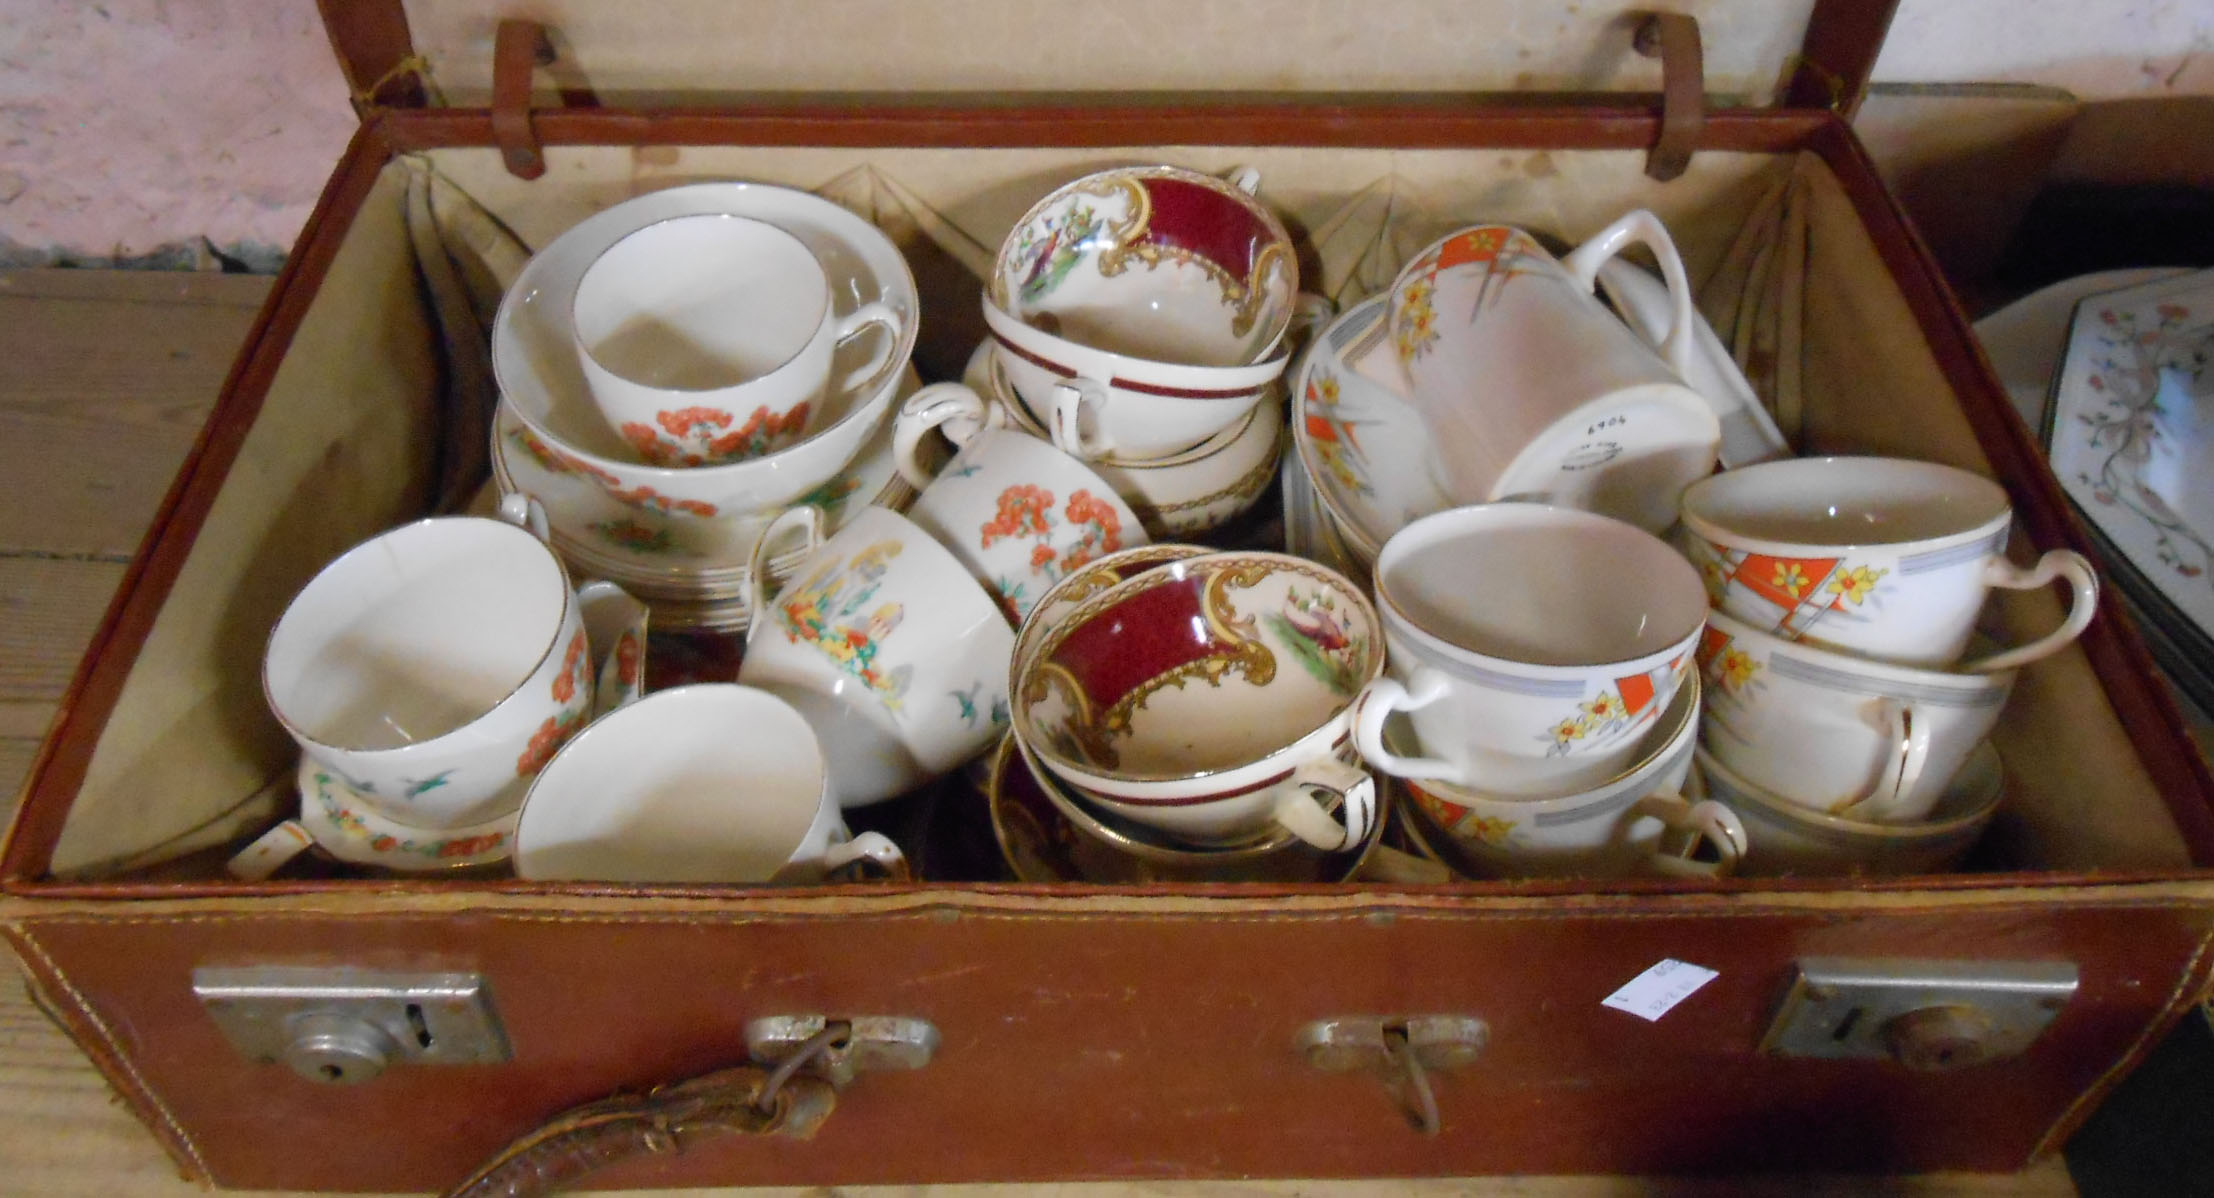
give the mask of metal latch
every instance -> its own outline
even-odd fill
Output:
[[[1799,961],[1797,975],[1762,1043],[1762,1051],[1778,1056],[1835,1059],[1890,1059],[1913,1069],[1931,1071],[1968,1067],[2018,1056],[2030,1046],[2072,998],[2079,985],[2079,970],[2068,962],[1984,962],[1929,960],[1810,958]]]
[[[1437,1135],[1441,1122],[1427,1074],[1463,1067],[1476,1061],[1488,1043],[1488,1025],[1477,1017],[1443,1014],[1402,1017],[1355,1016],[1320,1019],[1303,1026],[1296,1041],[1308,1064],[1328,1072],[1368,1071],[1383,1076],[1387,1085],[1404,1092],[1400,1097],[1409,1122],[1425,1135]]]
[[[941,1038],[933,1023],[919,1018],[892,1016],[858,1016],[839,1018],[810,1014],[769,1016],[748,1021],[744,1032],[749,1056],[760,1065],[775,1066],[806,1053],[811,1058],[804,1066],[839,1089],[850,1083],[857,1072],[920,1069],[930,1062]]]
[[[510,1059],[511,1051],[482,977],[472,973],[409,973],[341,967],[207,967],[193,971],[193,990],[225,1035],[244,1056],[261,1063],[283,1063],[308,1080],[332,1084],[362,1083],[394,1064],[440,1065],[497,1063]]]

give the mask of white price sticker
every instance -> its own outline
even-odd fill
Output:
[[[1717,971],[1672,959],[1662,959],[1603,1000],[1603,1005],[1655,1022],[1718,975]]]

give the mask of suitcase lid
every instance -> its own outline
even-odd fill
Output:
[[[503,12],[478,0],[321,0],[320,9],[359,108],[491,104],[495,40],[503,17],[525,17],[547,28],[555,57],[533,105],[593,103],[630,107],[724,104],[765,94],[843,99],[858,95],[1010,97],[1113,92],[1185,97],[1239,93],[1518,93],[1524,102],[1648,104],[1660,89],[1660,66],[1633,47],[1633,37],[1654,8],[1689,14],[1699,23],[1704,88],[1714,106],[1830,107],[1849,114],[1863,91],[1897,0],[1666,0],[1660,5],[1539,4],[1526,0],[1372,0],[1354,7],[1328,0],[1117,0],[1111,8],[1034,0],[791,0],[739,5],[723,0],[670,0],[643,8],[584,0],[536,0],[523,12]]]

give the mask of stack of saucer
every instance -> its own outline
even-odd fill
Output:
[[[1822,458],[1770,462],[1715,476],[1688,489],[1683,496],[1684,542],[1714,606],[1697,653],[1709,696],[1700,759],[1709,789],[1757,828],[1747,867],[1752,872],[1887,872],[1941,868],[1967,851],[2002,797],[1995,754],[1986,743],[2022,667],[2067,647],[2088,623],[2097,605],[2097,580],[2080,554],[2057,548],[2026,569],[2005,557],[2012,515],[2004,489],[1981,476],[1930,462],[1876,458]],[[2070,584],[2072,604],[2057,628],[2027,645],[2001,650],[1974,635],[1992,589],[2040,590],[2056,580]]]
[[[821,508],[831,531],[866,503],[905,500],[890,457],[889,416],[899,397],[918,385],[909,367],[919,303],[912,275],[896,244],[867,220],[810,193],[748,182],[679,186],[626,200],[570,228],[534,255],[506,294],[493,327],[493,357],[502,397],[494,434],[494,468],[502,491],[529,493],[545,506],[554,546],[578,574],[614,579],[653,606],[657,628],[738,631],[748,624],[746,564],[755,540],[779,512],[801,504]],[[618,350],[642,332],[666,333],[678,314],[708,304],[802,293],[821,295],[821,309],[779,332],[795,345],[706,345],[708,333],[684,329],[627,360]],[[731,377],[673,370],[695,352]],[[808,547],[799,545],[771,562],[772,574],[796,566]],[[764,316],[715,326],[757,329],[779,324]],[[681,270],[701,262],[724,262],[716,270]]]

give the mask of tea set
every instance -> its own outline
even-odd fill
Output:
[[[2003,553],[2012,511],[1995,483],[1933,462],[1794,456],[1692,302],[1684,266],[1659,219],[1634,210],[1561,257],[1521,227],[1474,224],[1431,243],[1380,293],[1340,312],[1299,288],[1298,248],[1252,172],[1132,165],[1057,186],[1013,224],[979,290],[987,336],[959,380],[924,384],[910,363],[922,312],[900,248],[872,223],[809,193],[757,183],[699,183],[635,196],[578,223],[531,257],[495,318],[494,514],[435,516],[382,533],[325,566],[272,628],[262,676],[270,710],[300,748],[300,809],[235,856],[235,875],[266,878],[301,854],[385,872],[508,871],[524,879],[618,884],[765,885],[914,877],[915,848],[870,828],[877,805],[937,785],[973,785],[1008,874],[1023,882],[1440,882],[1467,877],[1889,872],[1946,868],[1971,846],[2001,802],[2004,776],[1988,737],[2021,670],[2072,642],[2096,610],[2098,579],[2065,549],[2022,569]],[[1974,633],[1987,593],[2062,581],[2073,595],[2062,625],[2028,645],[1995,647]],[[743,642],[734,670],[647,690],[648,623],[658,646]],[[1247,519],[1281,477],[1282,536]],[[1651,252],[1658,278],[1620,257],[1633,244]]]

